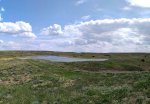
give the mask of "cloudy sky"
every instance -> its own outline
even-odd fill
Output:
[[[0,50],[38,50],[61,51],[88,52],[150,52],[150,0],[0,0]]]

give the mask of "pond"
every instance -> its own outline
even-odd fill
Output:
[[[99,59],[85,58],[74,58],[59,56],[55,56],[49,55],[47,56],[34,56],[26,58],[19,58],[22,59],[37,59],[48,60],[58,62],[79,62],[92,61],[106,61],[109,59]]]

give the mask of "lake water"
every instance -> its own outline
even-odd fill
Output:
[[[47,56],[33,56],[29,58],[20,58],[23,59],[37,59],[48,60],[58,62],[78,62],[91,61],[106,61],[109,59],[95,59],[89,58],[91,59],[85,58],[72,58],[68,57],[56,56],[49,55]]]

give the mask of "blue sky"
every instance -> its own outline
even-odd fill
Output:
[[[59,51],[92,52],[150,52],[150,33],[149,29],[150,25],[150,1],[146,0],[0,0],[0,6],[1,10],[0,13],[0,50],[42,50]]]

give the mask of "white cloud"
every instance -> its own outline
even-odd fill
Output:
[[[1,6],[0,13],[0,21],[2,21],[3,20],[1,12],[4,12],[6,10],[2,7]]]
[[[0,44],[1,44],[5,41],[2,40],[0,40]]]
[[[5,43],[3,47],[6,49],[12,50],[16,50],[21,49],[21,45],[20,44],[13,41],[9,41]]]
[[[120,19],[114,19],[94,20],[88,21],[86,22],[82,22],[78,24],[67,25],[62,28],[59,24],[59,29],[55,30],[55,33],[60,33],[54,39],[52,38],[48,41],[55,47],[59,49],[62,47],[67,51],[82,51],[101,52],[124,52],[149,51],[150,53],[150,48],[146,48],[146,47],[150,47],[150,34],[149,36],[150,31],[149,26],[150,28],[150,18],[137,18],[129,19],[124,18]],[[49,28],[45,28],[46,34],[47,35],[52,36],[53,32]],[[52,27],[56,27],[54,26],[49,26]]]
[[[91,17],[92,16],[89,15],[81,17],[82,20],[87,20],[91,18]]]
[[[130,3],[130,5],[135,6],[147,8],[150,8],[150,1],[148,0],[128,0],[126,1]]]
[[[54,26],[50,26],[46,28],[45,27],[42,31],[42,34],[49,35],[53,35],[53,36],[62,34],[62,30],[60,25],[56,24],[52,25]]]
[[[2,6],[1,8],[1,12],[4,12],[5,10]]]
[[[76,5],[80,5],[85,3],[86,2],[88,1],[86,0],[77,0]]]
[[[13,42],[15,41],[4,41],[6,42],[2,41],[0,44],[0,50],[20,50],[22,46],[21,47],[21,43]]]
[[[18,35],[25,38],[30,38],[34,39],[38,37],[33,33],[31,32],[24,32]]]
[[[131,8],[127,6],[122,9],[126,11],[132,10],[131,9]]]
[[[15,36],[19,36],[29,38],[36,38],[36,36],[33,32],[32,34],[32,28],[30,24],[22,21],[19,21],[15,23],[9,22],[0,22],[0,34],[9,34]]]

